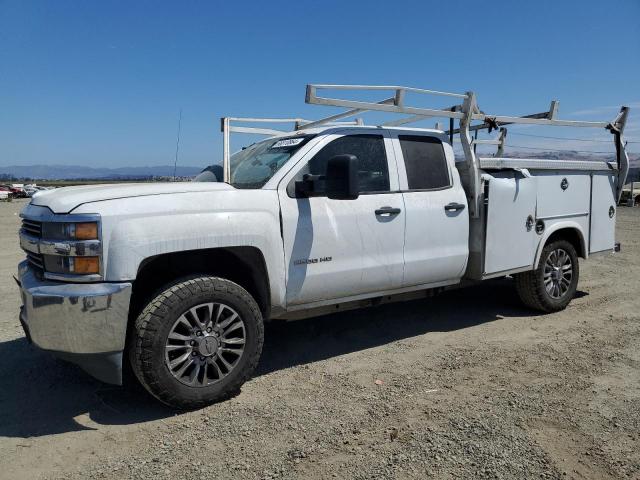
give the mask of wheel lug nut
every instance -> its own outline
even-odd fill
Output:
[[[195,345],[195,341],[190,341],[190,345],[193,346]]]
[[[197,336],[201,336],[202,334],[202,332],[201,331],[197,331],[196,334]]]
[[[209,333],[213,330],[210,328],[211,327],[207,328],[207,332]]]
[[[201,356],[200,359],[202,361],[206,360],[205,359],[205,357]]]
[[[198,353],[194,351],[193,353],[192,351],[192,356],[196,356],[197,354]]]

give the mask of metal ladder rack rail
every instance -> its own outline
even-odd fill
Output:
[[[455,130],[451,127],[448,133],[459,133],[469,173],[469,203],[472,216],[478,219],[481,193],[481,185],[478,159],[475,154],[470,131],[486,128],[491,129],[510,124],[525,124],[574,127],[605,128],[614,135],[618,168],[617,195],[619,199],[629,168],[629,160],[624,146],[623,135],[629,108],[623,106],[615,119],[611,122],[604,122],[561,120],[557,118],[558,103],[553,101],[549,111],[520,117],[497,115],[488,115],[478,109],[475,93],[471,92],[462,94],[398,86],[342,85],[320,84],[307,84],[305,103],[349,108],[353,111],[377,111],[412,115],[382,125],[384,126],[407,124],[433,117],[441,117],[459,121],[459,128]],[[393,102],[371,102],[318,96],[318,90],[373,91],[394,91]],[[406,106],[405,101],[406,93],[411,93],[458,98],[463,100],[462,105],[454,106],[449,109],[434,109]],[[470,125],[474,121],[482,121],[482,125]]]
[[[500,127],[498,137],[490,139],[478,139],[474,137],[471,144],[475,147],[477,145],[498,145],[497,151],[494,155],[494,157],[502,157],[504,153],[504,149],[507,133],[507,128],[503,127]],[[451,143],[461,143],[461,139],[452,137]],[[437,126],[436,127],[437,130],[443,130]],[[448,130],[443,133],[447,134]],[[475,148],[474,151],[475,154]]]

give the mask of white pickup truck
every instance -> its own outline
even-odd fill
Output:
[[[556,119],[557,103],[548,112],[521,117],[488,116],[476,107],[474,93],[454,94],[398,87],[308,85],[307,103],[346,107],[351,110],[316,121],[297,119],[291,132],[233,125],[240,119],[223,118],[224,154],[222,166],[207,169],[193,182],[68,187],[39,193],[23,210],[20,243],[26,254],[17,278],[23,302],[20,319],[28,338],[37,346],[76,363],[98,379],[120,385],[128,365],[145,388],[165,404],[191,409],[228,397],[252,375],[262,351],[264,321],[271,319],[294,319],[422,296],[437,290],[510,275],[524,304],[547,313],[565,308],[577,289],[580,258],[614,250],[615,207],[629,167],[622,136],[628,109],[624,107],[613,122],[573,122]],[[472,139],[474,130],[499,128],[512,123],[609,128],[618,152],[616,163],[476,157],[475,144],[500,142]],[[318,91],[331,88],[342,91],[393,90],[394,97],[377,102],[320,97]],[[445,95],[460,99],[462,103],[444,111],[406,106],[409,94]],[[374,127],[339,121],[367,110],[408,115]],[[270,137],[229,155],[229,137],[231,132],[265,133]],[[449,131],[409,128],[398,125],[437,116],[452,119]],[[459,132],[463,155],[456,161],[451,140]]]

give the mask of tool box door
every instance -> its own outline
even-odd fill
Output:
[[[485,240],[484,275],[486,275],[533,265],[536,239],[535,224],[537,189],[537,179],[533,177],[526,177],[519,172],[500,173],[500,179],[492,175],[489,180],[488,191],[487,218]]]
[[[590,233],[589,252],[594,253],[613,249],[615,244],[616,205],[615,190],[615,177],[611,174],[606,173],[600,174],[593,174],[592,180],[591,199],[591,218]]]

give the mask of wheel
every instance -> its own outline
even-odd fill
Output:
[[[151,394],[169,406],[184,409],[198,408],[227,398],[239,389],[242,384],[250,378],[258,362],[262,349],[264,334],[262,314],[255,301],[247,291],[231,281],[216,277],[199,276],[181,279],[170,285],[147,304],[135,321],[129,348],[130,363],[137,379]]]
[[[545,312],[552,312],[564,309],[575,295],[579,278],[579,267],[577,253],[572,244],[565,240],[556,240],[546,245],[542,252],[538,267],[534,270],[515,275],[517,291],[521,300],[529,307]]]

